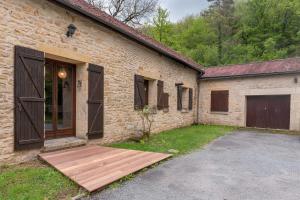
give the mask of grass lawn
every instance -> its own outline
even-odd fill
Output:
[[[0,200],[34,200],[69,199],[77,194],[79,189],[75,184],[53,169],[41,164],[37,161],[32,163],[17,165],[19,166],[4,166],[0,167]]]
[[[193,150],[200,148],[209,143],[215,139],[221,136],[234,130],[236,128],[225,126],[221,126],[199,125],[198,125],[166,131],[160,133],[152,136],[149,141],[143,142],[145,143],[140,143],[132,141],[127,141],[111,145],[113,147],[138,150],[158,152],[167,153],[169,149],[179,150],[178,155],[185,154]]]

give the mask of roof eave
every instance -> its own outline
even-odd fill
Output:
[[[237,75],[233,75],[229,76],[231,75],[224,76],[208,77],[203,77],[200,79],[204,81],[207,80],[213,80],[230,79],[240,78],[257,77],[264,76],[281,75],[286,75],[300,73],[300,70],[296,70],[298,71],[281,72],[264,73],[258,74],[251,74]]]
[[[64,7],[72,10],[91,19],[92,19],[97,22],[100,23],[106,27],[118,32],[119,33],[136,42],[151,49],[177,61],[178,62],[187,66],[199,72],[204,73],[204,70],[194,66],[189,63],[174,56],[167,52],[160,49],[148,42],[140,39],[135,36],[132,34],[120,28],[119,27],[109,23],[94,15],[84,10],[79,7],[72,4],[64,0],[47,0],[56,3]]]

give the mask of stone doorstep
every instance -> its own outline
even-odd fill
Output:
[[[46,140],[44,144],[44,146],[41,151],[42,152],[49,152],[59,150],[76,147],[83,146],[87,144],[87,140],[74,137],[65,137],[67,138],[62,138],[56,139]]]

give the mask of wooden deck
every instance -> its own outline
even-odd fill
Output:
[[[155,153],[113,148],[96,146],[86,146],[55,152],[38,154],[40,158],[45,161],[85,189],[90,192],[100,189],[109,184],[127,175],[140,170],[155,163],[165,159],[171,156],[170,154]]]

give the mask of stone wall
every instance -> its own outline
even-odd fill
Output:
[[[296,78],[300,79],[299,73],[294,75],[284,75],[268,76],[249,78],[224,79],[222,80],[203,80],[200,84],[200,106],[199,110],[201,123],[210,124],[230,125],[243,127],[246,126],[246,96],[251,95],[291,95],[291,108],[290,129],[300,131],[300,83],[295,83],[294,79]],[[211,94],[211,90],[229,90],[229,112],[225,113],[210,112]]]
[[[77,136],[84,137],[87,131],[87,73],[86,69],[87,63],[91,63],[103,66],[105,75],[104,96],[104,138],[92,142],[101,143],[107,143],[128,138],[141,126],[139,116],[134,110],[134,74],[142,73],[146,76],[153,77],[164,81],[164,91],[170,94],[169,101],[170,107],[169,112],[160,111],[155,115],[154,132],[185,126],[193,123],[195,119],[196,101],[196,92],[194,92],[194,103],[193,110],[187,113],[177,112],[177,92],[175,82],[183,82],[191,87],[196,91],[196,72],[180,64],[130,40],[86,18],[66,10],[46,0],[24,0],[20,1],[8,0],[1,0],[0,5],[1,18],[0,23],[0,128],[0,163],[9,162],[20,162],[30,159],[40,151],[15,152],[13,148],[14,138],[13,94],[14,50],[15,45],[27,47],[45,52],[46,57],[71,62],[77,64],[77,79],[82,81],[82,87],[77,89]],[[67,26],[72,23],[77,27],[76,34],[71,38],[66,37]]]

